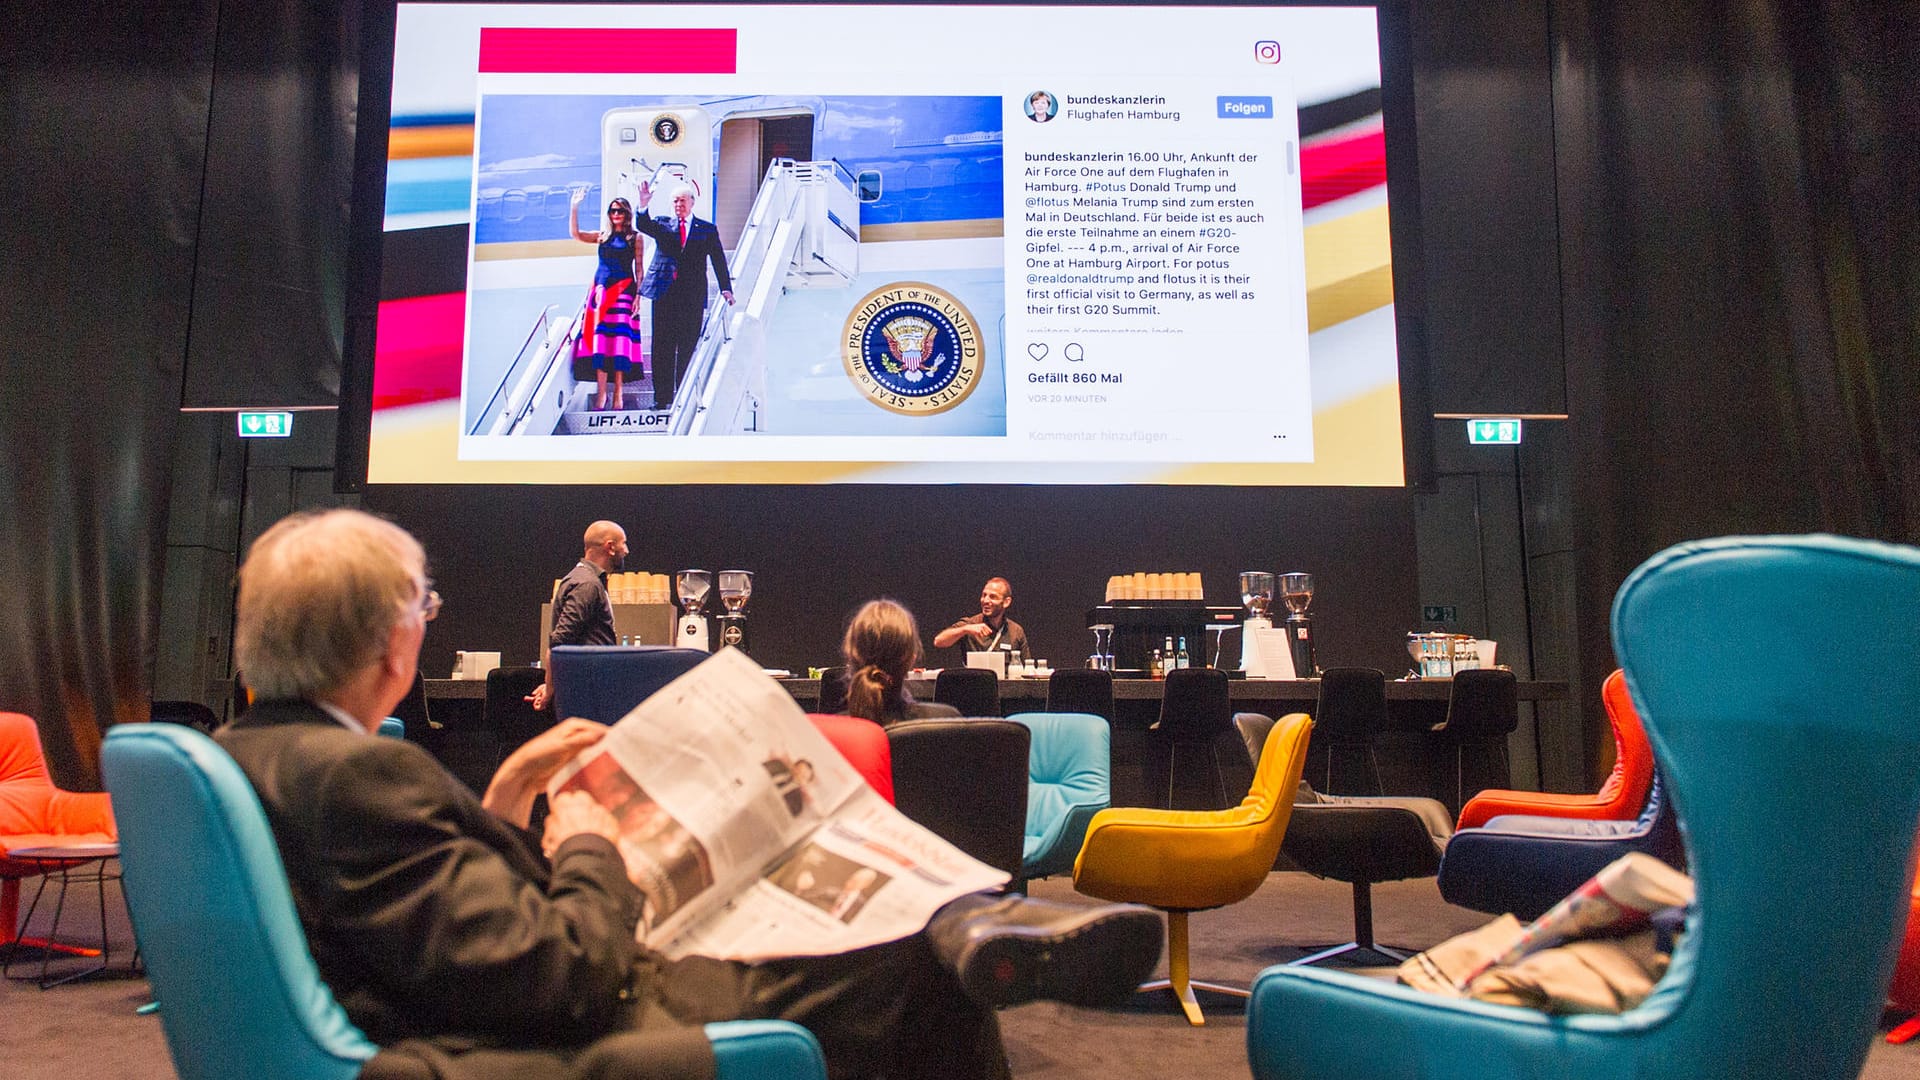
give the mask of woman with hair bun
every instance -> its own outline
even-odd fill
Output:
[[[902,720],[960,716],[957,710],[945,704],[916,702],[905,687],[907,675],[922,657],[916,621],[908,610],[891,599],[878,599],[866,603],[849,622],[843,641],[847,696],[846,713],[886,725]]]

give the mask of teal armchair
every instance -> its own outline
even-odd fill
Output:
[[[263,809],[240,768],[213,740],[192,729],[162,722],[119,725],[109,732],[102,751],[102,769],[120,821],[121,856],[127,900],[177,1074],[183,1080],[354,1080],[378,1048],[355,1026],[321,980],[295,912],[284,869]],[[817,1042],[803,1027],[780,1021],[741,1021],[706,1025],[718,1063],[718,1080],[824,1080],[825,1068]]]
[[[1015,714],[1008,719],[1025,725],[1031,732],[1027,812],[1020,879],[1024,880],[1071,873],[1093,816],[1110,805],[1110,725],[1104,718],[1088,713],[1027,713]]]
[[[1740,1078],[1790,1075],[1799,1080],[1857,1077],[1879,1018],[1913,872],[1912,840],[1920,815],[1920,610],[1920,549],[1826,536],[1733,538],[1680,545],[1649,560],[1621,586],[1611,618],[1615,648],[1675,801],[1698,899],[1667,975],[1643,1004],[1619,1016],[1553,1017],[1523,1009],[1452,1000],[1333,971],[1272,967],[1258,976],[1248,1012],[1249,1061],[1256,1080],[1350,1076],[1379,1080]]]

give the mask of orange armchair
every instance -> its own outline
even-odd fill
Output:
[[[895,796],[892,775],[890,747],[883,728],[873,721],[842,715],[809,713],[808,717],[820,734],[833,744],[865,780],[890,804],[894,804]]]
[[[20,881],[61,868],[44,861],[22,861],[9,857],[9,851],[39,847],[117,844],[117,831],[107,793],[75,793],[58,790],[49,777],[35,721],[20,713],[0,712],[0,945],[25,945],[44,948],[61,948],[47,941],[17,938]]]
[[[1888,998],[1895,1007],[1910,1014],[1920,1014],[1920,876],[1916,876],[1912,892],[1910,908]],[[1887,1041],[1893,1043],[1903,1043],[1920,1034],[1920,1015],[1913,1015],[1888,1034]]]
[[[1510,814],[1598,820],[1630,820],[1637,817],[1646,803],[1655,768],[1653,752],[1628,692],[1623,671],[1615,670],[1603,684],[1603,702],[1612,726],[1617,756],[1610,774],[1598,793],[1573,795],[1488,789],[1477,794],[1462,808],[1456,829],[1478,828],[1494,817]]]

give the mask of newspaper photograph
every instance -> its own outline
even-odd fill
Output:
[[[583,791],[607,809],[619,824],[618,850],[644,900],[639,935],[643,943],[673,959],[690,954],[742,960],[837,953],[896,939],[918,931],[938,907],[964,894],[1004,885],[1008,874],[978,862],[902,815],[875,792],[813,725],[788,693],[739,651],[726,649],[661,689],[613,726],[606,738],[557,774],[548,792]]]

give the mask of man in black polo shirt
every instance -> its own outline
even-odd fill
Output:
[[[620,643],[614,626],[611,600],[606,587],[606,574],[622,568],[629,549],[623,528],[613,521],[601,520],[589,526],[584,536],[584,552],[579,563],[561,580],[553,601],[553,620],[548,645],[614,645]],[[547,680],[525,698],[534,708],[544,710],[552,698],[551,667],[549,663]]]
[[[936,634],[933,643],[936,648],[946,648],[959,644],[967,652],[989,651],[1008,649],[1031,655],[1024,629],[1005,614],[1012,601],[1010,582],[996,576],[984,584],[980,600],[981,610],[979,614],[961,618]]]

